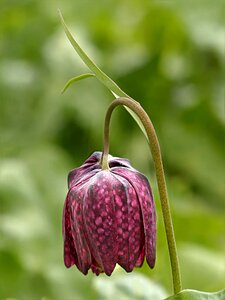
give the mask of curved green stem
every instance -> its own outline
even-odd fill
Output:
[[[118,98],[112,102],[107,111],[105,119],[104,134],[104,147],[102,157],[102,169],[108,169],[109,140],[109,128],[111,116],[114,109],[119,105],[123,105],[127,107],[133,111],[139,118],[143,125],[146,131],[148,138],[151,152],[154,163],[158,186],[165,228],[169,252],[171,266],[173,279],[173,289],[175,294],[181,291],[181,280],[179,264],[175,238],[174,233],[170,209],[163,165],[162,161],[160,148],[157,136],[153,125],[149,117],[145,111],[138,102],[128,98],[122,97]]]

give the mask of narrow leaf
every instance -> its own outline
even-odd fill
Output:
[[[120,89],[120,87],[99,68],[89,57],[82,49],[76,41],[70,32],[66,24],[60,11],[61,10],[58,10],[60,19],[63,26],[65,32],[74,49],[83,61],[96,76],[105,86],[115,94],[119,96],[123,96],[128,97],[128,95]]]
[[[166,300],[224,300],[225,298],[225,290],[219,291],[214,293],[200,292],[202,291],[192,290],[186,289],[188,290],[184,290],[179,293],[175,295],[165,299]]]
[[[62,94],[67,90],[69,86],[78,81],[85,79],[89,77],[95,77],[95,74],[89,73],[85,73],[87,74],[84,74],[71,78],[65,85],[61,92]]]
[[[108,76],[96,65],[80,46],[74,38],[70,31],[69,30],[64,20],[60,10],[58,9],[59,16],[63,27],[66,34],[70,42],[75,50],[82,60],[93,73],[95,74],[96,78],[106,86],[116,98],[121,97],[126,97],[131,98]],[[132,111],[129,108],[125,107],[134,119],[144,134],[148,141],[148,139],[147,134],[138,116]]]

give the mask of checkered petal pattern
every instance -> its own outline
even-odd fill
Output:
[[[74,264],[85,276],[90,268],[97,275],[104,273],[110,276],[117,263],[128,272],[132,271],[134,267],[141,267],[145,258],[150,267],[154,268],[156,253],[156,219],[155,206],[149,182],[145,176],[133,168],[127,159],[109,156],[109,170],[102,170],[100,163],[102,152],[94,152],[83,164],[82,166],[71,171],[68,177],[68,192],[64,206],[63,215],[64,259],[65,266],[69,268]]]

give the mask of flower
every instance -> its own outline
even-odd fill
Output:
[[[110,276],[114,269],[117,263],[128,272],[131,272],[135,266],[140,267],[143,263],[145,257],[149,266],[153,268],[155,263],[156,239],[156,220],[155,207],[151,190],[149,183],[146,177],[131,166],[127,159],[120,158],[109,155],[108,158],[109,170],[102,170],[100,163],[102,152],[94,152],[84,163],[81,167],[75,169],[70,172],[68,178],[68,192],[64,206],[63,217],[64,259],[65,266],[68,268],[75,264],[82,273],[86,275],[90,268],[97,275],[102,272]]]

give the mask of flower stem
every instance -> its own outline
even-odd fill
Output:
[[[181,291],[181,279],[178,256],[177,251],[176,243],[173,226],[170,209],[163,165],[162,161],[160,148],[157,136],[153,125],[149,117],[145,111],[138,102],[130,98],[120,97],[113,101],[109,107],[107,111],[105,119],[104,132],[104,145],[102,157],[102,168],[107,170],[108,166],[109,142],[109,128],[111,116],[114,109],[116,107],[119,105],[123,105],[127,107],[133,111],[139,118],[143,125],[147,134],[148,139],[151,152],[154,163],[161,205],[168,246],[169,253],[172,272],[173,281],[173,285],[174,295]]]

